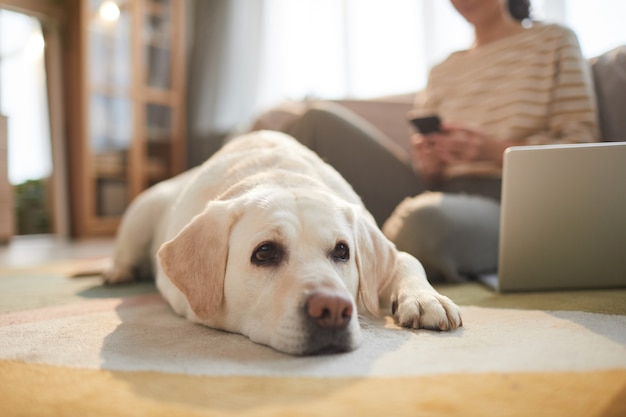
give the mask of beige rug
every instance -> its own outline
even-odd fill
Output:
[[[462,305],[464,328],[454,332],[411,331],[398,328],[388,317],[378,322],[363,322],[365,340],[360,348],[350,353],[312,357],[292,357],[250,342],[244,337],[194,325],[174,315],[150,283],[112,288],[100,286],[97,277],[70,279],[65,276],[76,264],[27,270],[0,271],[0,415],[56,416],[67,415],[309,415],[410,416],[429,415],[543,415],[583,416],[626,415],[626,294],[625,290],[524,294],[501,296],[473,283],[439,288]]]

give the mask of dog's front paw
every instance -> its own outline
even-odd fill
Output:
[[[462,326],[462,321],[459,309],[450,299],[435,292],[427,291],[418,291],[410,294],[402,294],[396,299],[392,301],[392,313],[394,317],[401,326],[412,328],[422,328],[436,330],[452,330]]]
[[[122,268],[118,266],[113,266],[102,273],[101,277],[104,284],[113,285],[127,283],[135,280],[135,275],[130,268]]]

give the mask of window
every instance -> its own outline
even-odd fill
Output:
[[[20,184],[26,181],[46,178],[51,174],[52,166],[50,134],[44,60],[44,41],[39,20],[26,15],[5,10],[0,10],[0,112],[8,117],[9,178],[12,184]]]

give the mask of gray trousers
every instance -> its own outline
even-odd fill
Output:
[[[283,130],[314,151],[323,159],[337,170],[352,186],[381,227],[403,198],[415,196],[425,191],[429,190],[421,176],[412,168],[409,155],[395,143],[367,121],[340,105],[326,102],[315,105]],[[500,201],[500,179],[476,178],[459,178],[444,183],[439,188],[430,190],[451,193],[462,193],[487,197]]]

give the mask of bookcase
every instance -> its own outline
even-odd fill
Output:
[[[79,90],[72,95],[76,105],[68,107],[71,113],[68,117],[73,126],[69,134],[71,218],[72,235],[79,237],[114,235],[125,207],[143,190],[184,170],[185,163],[184,116],[184,0],[78,0],[76,13],[78,38],[74,44],[79,65],[75,70]]]

